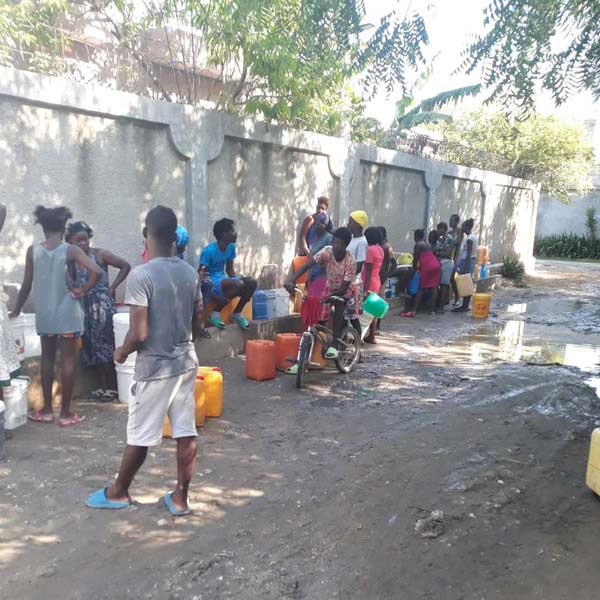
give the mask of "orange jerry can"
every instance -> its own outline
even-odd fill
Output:
[[[203,378],[205,417],[221,417],[223,405],[223,378],[221,369],[214,367],[199,367],[198,372]]]
[[[281,334],[277,334],[275,341],[276,365],[276,369],[283,371],[295,364],[298,355],[298,351],[301,337],[299,334],[291,333],[285,333]]]
[[[204,381],[204,377],[197,373],[194,391],[195,419],[195,423],[197,427],[202,426],[205,420],[205,402]],[[163,424],[162,435],[167,438],[172,437],[172,432],[168,415],[167,415]]]
[[[292,262],[292,269],[294,273],[301,268],[307,261],[308,263],[309,257],[307,256],[296,256]],[[302,284],[306,284],[308,280],[308,271],[296,280],[296,283]]]
[[[274,379],[276,375],[275,342],[264,340],[249,340],[246,344],[246,374],[247,378],[259,381]]]

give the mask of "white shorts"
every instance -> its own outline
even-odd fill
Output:
[[[147,447],[160,445],[162,438],[162,430],[166,415],[168,414],[173,438],[196,437],[194,390],[196,378],[196,369],[177,376],[155,380],[134,382],[132,389],[127,426],[127,445]]]

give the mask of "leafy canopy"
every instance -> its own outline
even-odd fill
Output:
[[[600,3],[596,0],[493,0],[486,9],[484,24],[487,30],[467,49],[463,66],[470,72],[482,66],[482,83],[491,89],[494,96],[513,101],[525,108],[533,106],[536,93],[540,87],[551,92],[556,104],[561,104],[573,93],[584,90],[592,91],[596,99],[600,97]]]
[[[124,56],[146,74],[150,83],[147,92],[167,100],[195,104],[200,100],[196,72],[207,65],[223,76],[224,83],[217,99],[218,107],[242,114],[261,115],[270,120],[332,133],[347,111],[352,111],[353,99],[344,93],[348,83],[361,79],[365,97],[370,97],[380,89],[405,88],[408,74],[424,61],[422,50],[428,39],[424,21],[419,14],[392,11],[376,24],[367,24],[364,0],[84,0],[62,3],[57,0],[0,0],[0,6],[8,6],[10,12],[26,11],[25,6],[34,5],[40,9],[31,17],[40,27],[25,23],[11,28],[12,46],[33,35],[33,43],[51,53],[58,51],[40,36],[38,30],[55,26],[57,22],[72,22],[84,15],[99,22],[108,28],[112,37],[113,55]],[[148,53],[148,32],[161,32],[165,46],[160,60],[168,66],[174,67],[177,91],[167,90],[156,74],[152,57]],[[45,15],[44,11],[55,5],[62,7],[63,15]],[[107,82],[124,80],[122,73],[106,75]],[[0,58],[6,65],[14,55],[9,52]],[[5,27],[0,23],[0,38]]]
[[[444,136],[447,143],[445,155],[446,160],[480,168],[490,168],[488,154],[505,157],[510,163],[512,171],[541,185],[542,190],[566,203],[573,194],[582,194],[590,190],[589,173],[593,172],[594,162],[593,149],[586,131],[582,126],[555,117],[533,113],[525,120],[512,123],[501,113],[485,108],[463,116],[445,127]]]

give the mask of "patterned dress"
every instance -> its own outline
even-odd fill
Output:
[[[80,360],[83,367],[91,367],[102,364],[112,363],[115,346],[113,328],[114,302],[109,289],[108,266],[100,262],[95,249],[90,249],[90,257],[102,270],[102,274],[94,287],[83,299],[85,315],[84,333],[82,337],[82,348],[80,354]],[[78,286],[80,287],[86,284],[89,276],[89,270],[77,268]]]
[[[17,376],[20,371],[20,363],[17,357],[16,347],[12,331],[10,325],[7,309],[5,304],[0,298],[0,387],[6,387],[10,385],[11,379]]]
[[[345,318],[354,319],[358,318],[357,309],[356,295],[358,291],[354,282],[356,278],[356,262],[352,254],[347,251],[344,258],[340,263],[336,260],[331,245],[318,252],[313,259],[319,264],[325,267],[327,280],[322,295],[323,299],[327,297],[333,292],[338,290],[344,282],[350,283],[345,295],[348,300],[345,307]],[[330,311],[330,305],[325,303],[322,307],[321,320],[325,321],[329,319]]]

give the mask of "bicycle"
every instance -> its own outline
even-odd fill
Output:
[[[360,357],[361,342],[369,328],[361,327],[363,331],[363,336],[351,325],[349,320],[345,319],[346,323],[340,332],[337,342],[338,357],[332,359],[328,359],[325,355],[326,350],[331,346],[333,339],[333,330],[325,325],[318,324],[311,326],[302,334],[297,357],[296,387],[301,390],[304,377],[309,366],[319,367],[322,365],[310,362],[316,341],[321,343],[321,356],[325,360],[333,360],[339,372],[346,374],[352,371]],[[332,304],[332,310],[343,310],[348,299],[337,296],[332,296],[321,303],[327,302]],[[301,289],[295,287],[294,291],[302,296],[303,301],[307,298]]]

